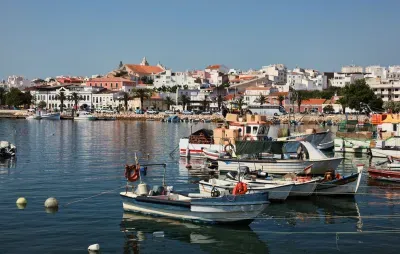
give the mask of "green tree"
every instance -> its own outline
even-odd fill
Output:
[[[122,98],[124,102],[125,111],[128,111],[128,103],[130,99],[131,101],[131,96],[130,98],[129,93],[125,92],[123,92],[122,97]]]
[[[332,113],[334,112],[334,109],[332,105],[328,105],[324,107],[323,110],[324,113],[329,113],[327,114]]]
[[[267,101],[267,97],[261,93],[260,94],[255,100],[255,102],[260,104],[261,105],[265,104]]]
[[[341,103],[342,109],[342,113],[345,114],[346,107],[348,107],[348,103],[345,97],[342,97],[337,101],[340,105]]]
[[[167,105],[168,111],[170,108],[170,106],[175,104],[175,101],[169,96],[168,96],[164,99],[164,103]]]
[[[79,101],[83,99],[81,96],[80,96],[75,92],[74,92],[70,95],[72,96],[69,96],[68,100],[73,102],[74,104],[74,109],[76,110],[78,109],[78,105]]]
[[[187,104],[189,106],[191,101],[189,96],[182,94],[180,97],[180,101],[182,104],[184,110]]]
[[[240,115],[243,115],[243,106],[247,105],[247,103],[245,103],[244,98],[245,97],[241,96],[235,100],[234,103],[237,107],[240,112]]]
[[[390,112],[397,113],[395,109],[396,105],[397,104],[393,101],[386,101],[388,102],[384,102],[383,106],[383,110],[384,109],[388,112]]]
[[[343,94],[349,108],[354,109],[360,111],[362,108],[362,103],[367,104],[373,110],[381,110],[383,102],[380,98],[378,98],[370,87],[366,84],[365,79],[359,79],[353,83],[344,87]]]
[[[11,88],[9,92],[5,95],[6,99],[5,101],[7,105],[17,107],[23,104],[24,104],[25,100],[24,95],[19,89],[15,88]]]
[[[283,106],[283,102],[285,99],[286,98],[282,95],[279,95],[277,99],[279,101],[279,105],[282,106]]]
[[[5,88],[1,87],[0,88],[0,105],[4,105],[5,101],[5,97],[6,93]]]
[[[46,107],[47,105],[45,101],[40,101],[38,104],[38,108],[42,109]]]
[[[301,105],[303,101],[308,99],[309,97],[309,93],[308,95],[307,91],[299,90],[297,92],[296,90],[295,96],[295,100],[297,104],[298,108],[298,112],[300,113]]]
[[[56,99],[60,101],[60,112],[63,112],[64,108],[65,104],[64,106],[64,101],[68,100],[67,99],[67,98],[64,91],[61,91],[56,97]]]
[[[207,110],[207,106],[209,103],[208,96],[205,96],[202,103],[203,105],[203,110],[206,111]]]
[[[153,94],[151,90],[149,89],[136,89],[132,91],[133,98],[139,98],[140,100],[140,106],[143,111],[144,100],[146,99],[149,99],[152,95]]]

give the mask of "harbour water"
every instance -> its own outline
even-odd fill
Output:
[[[364,171],[359,194],[354,198],[337,198],[315,197],[303,200],[289,200],[284,203],[272,204],[249,227],[217,227],[180,222],[123,212],[119,192],[124,189],[123,168],[126,163],[134,163],[135,152],[142,161],[168,164],[166,180],[177,191],[197,191],[197,181],[209,177],[201,161],[194,161],[192,170],[185,169],[186,159],[179,159],[177,148],[180,137],[187,136],[191,129],[188,123],[174,124],[155,122],[134,122],[130,121],[96,122],[4,120],[0,119],[0,140],[8,140],[18,147],[17,159],[0,161],[0,253],[85,253],[89,245],[99,242],[102,253],[312,253],[398,253],[400,230],[400,184],[396,185],[370,181]],[[362,163],[369,165],[370,160],[367,156],[347,155],[342,170],[351,174],[353,164]],[[150,168],[144,178],[148,184],[161,184],[163,168]],[[61,203],[57,213],[47,213],[43,204],[48,197],[56,197]],[[22,196],[29,201],[24,211],[16,208],[15,201]],[[194,131],[212,124],[198,124],[191,127]]]

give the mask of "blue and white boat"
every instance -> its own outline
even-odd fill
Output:
[[[226,193],[222,193],[217,197],[212,197],[198,193],[185,195],[172,192],[172,187],[165,185],[165,181],[163,181],[163,186],[154,186],[152,190],[148,189],[147,184],[141,183],[130,191],[127,188],[125,192],[121,192],[120,195],[123,201],[123,207],[124,211],[166,217],[179,220],[216,224],[225,224],[234,223],[249,224],[266,208],[269,203],[268,198],[268,193],[258,193],[242,195],[231,195]],[[125,177],[130,181],[134,181],[138,179],[137,174],[141,179],[138,163],[136,167],[126,166],[126,170],[130,167],[129,171],[125,171]]]
[[[41,114],[41,119],[54,120],[59,120],[61,119],[61,115],[58,111],[58,113],[47,113]]]
[[[174,116],[170,116],[167,118],[167,122],[170,122],[175,123],[180,122],[180,118],[176,115],[172,115]]]

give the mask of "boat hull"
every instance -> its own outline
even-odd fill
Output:
[[[302,183],[295,183],[289,195],[291,197],[305,197],[309,196],[313,194],[317,186],[317,180],[313,180],[311,181],[310,181]]]
[[[343,158],[327,158],[313,161],[313,160],[302,161],[302,160],[275,160],[270,161],[266,160],[246,160],[224,159],[220,158],[218,161],[218,170],[223,171],[237,171],[238,166],[245,166],[249,167],[250,171],[254,171],[261,170],[268,173],[273,174],[301,173],[302,173],[307,166],[313,165],[311,169],[311,174],[316,175],[323,175],[326,171],[330,169],[335,170],[339,165],[342,162]]]
[[[328,182],[322,182],[318,183],[314,193],[317,195],[328,195],[332,196],[339,195],[353,195],[357,192],[360,182],[362,174],[363,173],[359,172],[350,176],[344,177],[340,179],[336,179]]]
[[[268,206],[267,193],[254,194],[252,195],[231,196],[231,195],[218,198],[191,199],[191,201],[167,204],[158,202],[154,202],[145,197],[139,197],[134,194],[121,192],[120,194],[123,200],[123,210],[130,212],[136,212],[156,216],[160,216],[180,220],[186,220],[194,222],[210,223],[212,224],[241,223],[248,224]]]
[[[370,143],[371,140],[360,140],[348,138],[336,138],[334,139],[335,151],[339,152],[360,153],[369,153]]]
[[[390,149],[389,149],[371,148],[371,152],[373,157],[383,157],[392,156],[399,157],[400,155],[400,150]]]
[[[215,151],[213,151],[209,149],[206,148],[204,149],[203,150],[204,157],[210,160],[216,160],[220,157],[220,153]]]
[[[60,120],[61,118],[61,114],[59,113],[49,113],[47,114],[43,114],[41,115],[41,119],[46,120]]]
[[[330,150],[334,148],[334,141],[332,140],[327,142],[321,143],[320,142],[317,146],[318,149],[323,150]]]
[[[369,168],[368,173],[369,173],[369,177],[373,179],[387,181],[396,182],[400,182],[400,171],[396,170],[389,170],[381,169]]]
[[[278,186],[274,186],[266,188],[261,185],[258,186],[260,187],[251,187],[253,186],[248,184],[248,192],[246,192],[250,194],[255,193],[268,193],[268,199],[271,201],[285,201],[291,192],[292,188],[294,185],[293,184],[289,184]],[[222,191],[232,191],[236,182],[234,181],[231,182],[231,185],[227,186],[209,183],[201,181],[200,183],[199,181],[199,189],[201,194],[210,195],[211,192],[213,188],[215,188],[221,192]]]

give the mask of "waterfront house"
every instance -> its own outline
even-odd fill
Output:
[[[103,77],[99,78],[93,78],[89,80],[86,82],[86,86],[91,87],[101,87],[109,90],[116,91],[125,90],[129,92],[134,87],[135,83],[135,82],[125,78],[119,77]]]

